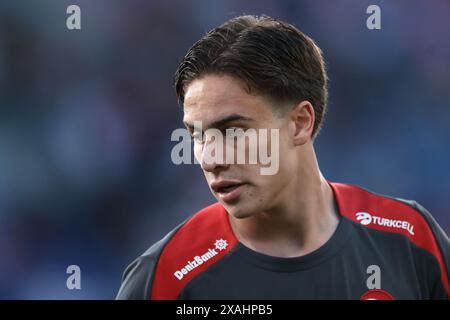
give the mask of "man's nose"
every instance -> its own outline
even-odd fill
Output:
[[[225,164],[225,148],[224,143],[220,144],[214,139],[207,139],[203,147],[201,155],[201,166],[204,171],[211,172],[216,172],[220,170],[223,170],[229,167],[229,164]]]

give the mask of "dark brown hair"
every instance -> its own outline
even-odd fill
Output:
[[[296,104],[307,99],[312,104],[315,114],[315,121],[312,136],[316,136],[320,129],[327,102],[327,76],[321,50],[314,41],[290,24],[265,16],[253,16],[247,15],[234,18],[209,32],[191,47],[179,65],[175,75],[175,87],[178,98],[183,104],[186,87],[195,79],[207,74],[224,74],[236,77],[245,83],[249,91],[266,97],[276,105]]]

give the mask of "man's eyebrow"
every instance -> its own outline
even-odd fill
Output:
[[[205,127],[202,126],[203,130],[207,130],[209,128],[213,128],[222,127],[226,124],[230,122],[237,121],[253,121],[253,119],[248,117],[243,116],[238,114],[231,114],[213,122],[207,126]],[[185,121],[183,121],[183,122],[187,128],[191,131],[193,131],[194,127],[194,125],[189,123]]]

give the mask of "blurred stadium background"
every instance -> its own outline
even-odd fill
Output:
[[[176,166],[170,161],[171,131],[181,126],[182,111],[178,105],[172,87],[172,78],[177,64],[191,44],[213,27],[234,16],[242,14],[265,14],[288,21],[315,39],[324,51],[330,78],[330,104],[324,127],[315,144],[323,173],[329,180],[354,183],[380,193],[416,200],[426,207],[445,230],[450,233],[450,16],[450,2],[445,0],[424,1],[412,0],[381,1],[349,0],[216,1],[190,0],[120,1],[116,0],[30,1],[0,1],[0,299],[112,299],[119,288],[122,272],[126,265],[193,212],[214,201],[198,166]],[[74,3],[81,7],[82,31],[69,31],[66,27],[66,7]],[[366,8],[371,4],[381,5],[382,30],[369,31],[366,27]],[[72,264],[80,265],[82,290],[67,290],[65,269]]]

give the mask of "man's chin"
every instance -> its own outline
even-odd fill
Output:
[[[222,204],[230,215],[237,219],[244,219],[249,217],[253,215],[253,210],[250,210],[245,208],[241,205],[231,205],[222,203]]]

